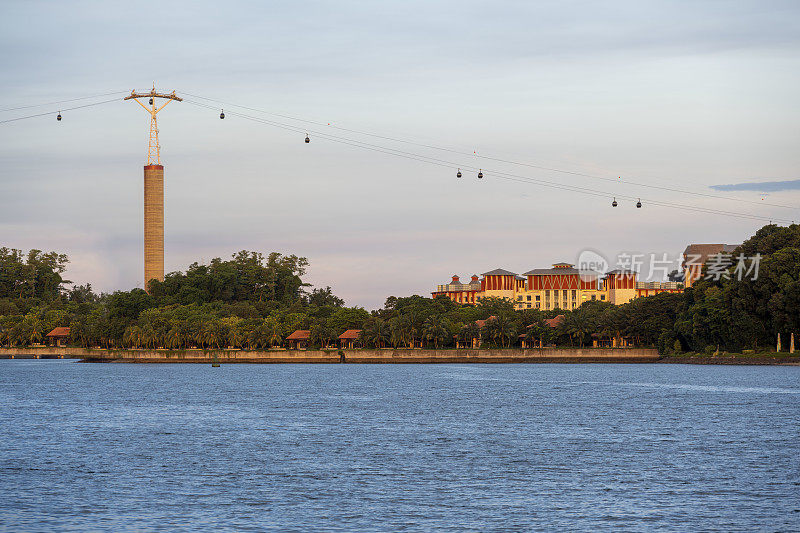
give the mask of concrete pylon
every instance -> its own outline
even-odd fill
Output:
[[[779,332],[777,335],[777,345],[776,350],[777,352],[781,352],[781,337]]]
[[[164,166],[159,164],[144,166],[144,282],[145,290],[149,293],[149,282],[154,279],[164,281]]]

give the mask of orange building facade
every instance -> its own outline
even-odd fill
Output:
[[[665,292],[682,292],[683,285],[676,282],[638,282],[636,272],[617,270],[602,274],[597,272],[577,269],[570,263],[557,263],[548,269],[534,269],[521,275],[504,269],[497,269],[484,273],[481,280],[474,274],[469,284],[461,284],[459,276],[454,275],[451,283],[437,286],[431,297],[445,296],[458,303],[467,304],[477,304],[484,298],[495,297],[513,301],[516,310],[529,309],[551,310],[555,309],[574,310],[586,301],[598,300],[620,305],[639,297],[644,297]]]

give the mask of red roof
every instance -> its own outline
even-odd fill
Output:
[[[557,327],[563,323],[566,317],[562,314],[550,319],[545,319],[544,322],[549,326],[552,328],[556,328]]]
[[[285,340],[307,340],[310,335],[310,330],[295,330],[291,335],[287,336]]]
[[[495,316],[491,316],[484,320],[476,320],[475,323],[478,328],[483,328],[486,324],[488,322],[497,319],[497,317]]]
[[[50,337],[68,337],[70,333],[70,327],[57,327],[45,336]]]
[[[359,337],[362,330],[358,329],[351,329],[347,330],[337,338],[344,340],[356,339]]]

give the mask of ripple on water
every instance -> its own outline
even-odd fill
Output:
[[[573,529],[686,530],[800,530],[797,496],[800,485],[800,368],[655,365],[224,365],[223,372],[213,372],[205,365],[112,365],[0,360],[0,488],[5,498],[0,510],[0,530],[152,530],[185,531],[229,530],[426,531]]]

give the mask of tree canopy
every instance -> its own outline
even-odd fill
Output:
[[[497,298],[485,298],[476,305],[460,305],[445,297],[389,296],[382,308],[371,312],[359,307],[348,307],[329,287],[311,288],[303,279],[309,261],[299,256],[240,251],[227,260],[216,258],[206,264],[192,263],[186,271],[169,273],[163,282],[151,283],[151,295],[140,289],[96,295],[90,285],[74,286],[62,277],[68,263],[68,256],[56,252],[28,251],[0,248],[0,345],[25,345],[41,342],[49,330],[59,325],[71,327],[71,344],[110,347],[216,348],[231,347],[258,349],[281,345],[289,334],[298,329],[310,330],[310,345],[326,347],[335,345],[338,335],[349,329],[363,329],[360,343],[372,347],[453,347],[457,343],[468,346],[475,337],[485,346],[507,347],[517,345],[521,339],[543,345],[591,346],[593,340],[626,337],[633,345],[657,347],[660,351],[725,349],[731,351],[774,345],[776,334],[800,333],[800,225],[782,227],[768,224],[740,246],[733,254],[761,255],[757,277],[729,275],[716,280],[701,279],[683,293],[667,293],[636,299],[620,307],[602,301],[588,301],[573,311],[514,310],[513,302]],[[565,317],[554,327],[544,321],[562,313]]]

